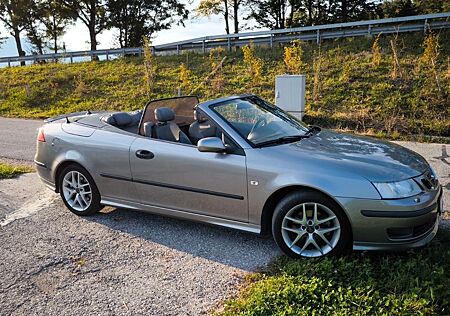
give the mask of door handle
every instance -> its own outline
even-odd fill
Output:
[[[145,159],[150,160],[148,159],[153,159],[155,155],[151,152],[147,150],[139,150],[135,152],[136,157],[137,157],[141,159]]]

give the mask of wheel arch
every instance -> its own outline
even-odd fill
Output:
[[[76,161],[72,160],[65,160],[61,162],[56,166],[54,174],[55,190],[56,193],[59,193],[60,177],[62,170],[68,166],[71,165],[77,165],[81,167],[87,171],[89,173],[85,167],[83,165]]]
[[[303,190],[314,191],[319,193],[330,199],[338,205],[345,216],[348,222],[350,228],[350,232],[353,236],[351,221],[344,207],[334,198],[325,192],[316,188],[311,187],[302,185],[291,185],[284,187],[280,188],[271,194],[264,204],[263,209],[261,215],[261,235],[268,236],[272,234],[271,224],[272,222],[272,217],[276,206],[281,199],[287,195],[293,192]]]

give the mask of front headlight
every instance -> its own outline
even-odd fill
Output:
[[[380,194],[382,198],[387,199],[404,198],[416,195],[422,191],[418,184],[412,179],[396,182],[373,182],[373,184]]]

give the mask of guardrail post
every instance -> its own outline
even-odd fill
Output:
[[[368,36],[370,39],[371,35],[371,26],[369,23],[368,28]]]
[[[11,62],[9,58],[8,59],[8,67],[11,67]]]
[[[74,55],[70,54],[70,63],[73,63],[73,56]]]
[[[231,40],[229,36],[228,39],[227,43],[228,49],[228,51],[231,51]]]
[[[270,34],[270,48],[273,48],[273,34]]]
[[[107,51],[106,54],[106,61],[109,61],[109,51]]]
[[[204,39],[202,42],[202,52],[205,53],[206,52],[205,41]]]
[[[180,51],[179,45],[177,43],[176,48],[177,55],[179,55]]]
[[[317,30],[316,38],[316,42],[319,46],[320,42],[320,30]]]
[[[428,19],[425,19],[424,22],[424,33],[425,35],[427,31]]]

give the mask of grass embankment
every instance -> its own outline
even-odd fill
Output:
[[[237,298],[227,301],[223,311],[217,313],[223,316],[234,315],[450,315],[450,248],[450,232],[442,230],[428,248],[397,254],[363,253],[355,253],[343,258],[331,258],[307,260],[290,260],[283,256],[274,262],[263,272],[251,275],[246,285]]]
[[[14,166],[9,164],[1,163],[0,164],[0,179],[4,179],[11,178],[15,177],[21,174],[33,172],[35,171],[31,167],[19,166]]]
[[[397,138],[402,135],[417,134],[440,136],[450,136],[450,58],[450,32],[442,32],[439,36],[439,47],[433,46],[424,54],[424,34],[400,34],[397,40],[390,36],[380,38],[378,49],[373,49],[374,39],[362,38],[326,41],[320,47],[313,43],[304,43],[301,72],[307,74],[307,109],[306,122],[332,128],[347,129],[358,132]],[[0,69],[0,116],[42,118],[74,111],[106,109],[125,110],[142,108],[149,99],[176,96],[179,86],[186,95],[200,84],[226,54],[227,58],[221,70],[197,91],[202,100],[233,94],[251,92],[259,94],[272,102],[274,95],[274,76],[286,72],[283,57],[283,48],[256,48],[256,55],[262,63],[261,76],[256,79],[244,61],[242,51],[217,53],[212,60],[208,54],[186,53],[179,56],[164,56],[155,58],[155,65],[145,68],[143,58],[126,58],[108,62],[89,62],[74,64],[52,64]],[[152,81],[151,86],[145,81],[146,69],[150,69]],[[394,59],[393,46],[399,59]]]

